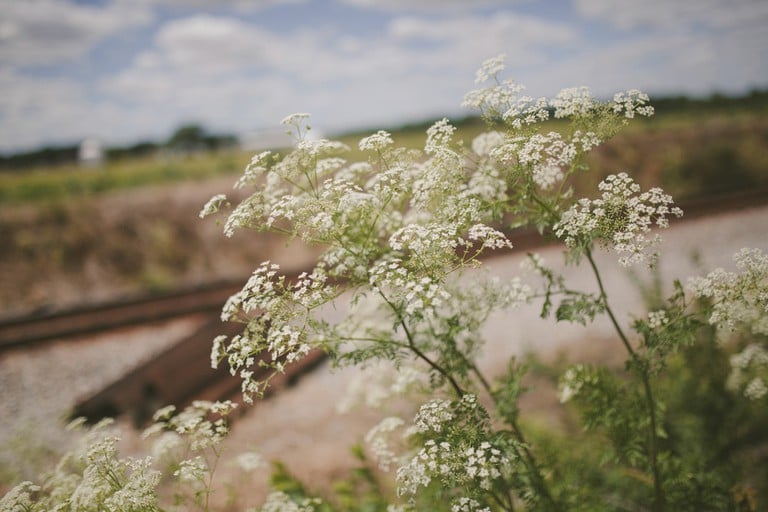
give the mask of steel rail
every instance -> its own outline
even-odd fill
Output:
[[[222,281],[165,293],[119,299],[95,305],[84,305],[52,312],[34,312],[12,318],[0,319],[0,353],[11,349],[32,346],[49,340],[79,337],[125,327],[152,323],[199,313],[212,313],[220,309],[228,297],[240,289],[246,278],[235,281]],[[679,205],[686,213],[677,222],[768,204],[768,188],[683,201]],[[529,250],[558,241],[545,239],[532,229],[518,229],[507,233],[514,247],[512,251]],[[299,272],[292,272],[287,278],[295,277]]]

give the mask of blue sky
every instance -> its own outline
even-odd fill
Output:
[[[166,137],[182,123],[197,122],[212,131],[240,133],[275,126],[285,115],[295,112],[311,112],[313,126],[325,133],[362,128],[380,128],[444,115],[457,116],[468,114],[460,106],[464,93],[473,87],[474,73],[484,59],[504,52],[507,56],[507,76],[527,86],[530,96],[554,95],[560,88],[587,85],[599,96],[637,87],[653,95],[735,93],[768,86],[768,0],[552,0],[0,0],[0,152],[11,152],[49,144],[71,143],[93,135],[112,145]]]

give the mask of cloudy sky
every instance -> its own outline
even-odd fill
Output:
[[[0,153],[29,149],[45,144],[65,144],[93,135],[113,145],[167,137],[180,123],[197,122],[216,132],[242,132],[274,126],[286,115],[295,112],[311,112],[314,126],[327,133],[360,128],[378,128],[445,115],[460,116],[463,94],[473,87],[474,73],[483,59],[505,52],[509,77],[527,85],[530,96],[550,95],[565,87],[588,85],[597,96],[635,87],[656,95],[677,94],[737,93],[768,86],[768,1],[755,0],[175,0],[0,0]]]

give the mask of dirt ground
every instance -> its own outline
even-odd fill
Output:
[[[227,239],[222,232],[223,216],[200,219],[197,213],[214,194],[225,193],[234,201],[245,196],[243,192],[233,190],[232,186],[237,176],[208,181],[183,183],[134,189],[69,203],[36,205],[0,204],[0,283],[0,318],[35,311],[100,302],[130,295],[167,290],[247,276],[257,264],[269,257],[300,266],[306,265],[307,252],[297,251],[275,236],[242,231]]]

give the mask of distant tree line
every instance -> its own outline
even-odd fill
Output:
[[[741,110],[758,110],[768,108],[768,89],[754,89],[741,96],[730,96],[718,93],[702,98],[693,98],[681,95],[658,98],[651,98],[651,102],[655,109],[657,114],[662,114],[708,111],[722,111],[734,109]]]
[[[236,136],[231,134],[209,134],[200,124],[187,124],[179,127],[165,142],[146,141],[126,146],[105,148],[104,157],[110,161],[151,155],[162,150],[178,153],[188,153],[224,149],[236,146],[238,142]],[[651,99],[656,111],[660,115],[668,114],[707,111],[716,112],[736,109],[754,111],[768,108],[768,89],[759,90],[755,89],[742,96],[730,96],[719,93],[703,98],[693,98],[686,96],[673,96]],[[71,164],[77,162],[79,145],[67,145],[43,147],[39,149],[7,155],[0,154],[0,171],[22,170],[37,167]],[[429,121],[401,126],[402,131],[414,130],[421,131],[433,122]],[[478,122],[478,118],[468,117],[454,123],[458,125]]]
[[[180,127],[164,142],[144,141],[126,146],[104,148],[104,156],[106,160],[114,161],[126,158],[131,158],[151,155],[160,151],[167,151],[175,153],[187,153],[225,149],[233,147],[237,144],[237,136],[229,134],[210,134],[201,126],[197,124],[188,124]],[[0,155],[0,171],[22,170],[37,167],[42,167],[72,164],[78,161],[79,144],[58,146],[49,146],[34,150],[7,155]]]

